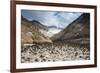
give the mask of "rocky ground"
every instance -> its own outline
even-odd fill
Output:
[[[51,43],[53,44],[41,44],[29,45],[22,47],[21,52],[21,63],[25,63],[40,62],[50,62],[61,61],[65,61],[80,60],[89,60],[90,58],[90,53],[88,49],[89,48],[76,46],[71,46],[67,44],[59,43],[53,43],[55,44]]]

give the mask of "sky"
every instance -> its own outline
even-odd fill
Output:
[[[37,20],[38,21],[44,25],[49,26],[55,26],[59,28],[64,29],[66,27],[72,22],[79,17],[82,13],[78,12],[71,12],[57,11],[50,11],[36,10],[21,10],[21,15],[25,18],[31,21],[33,20]],[[60,32],[60,29],[56,29],[52,28],[54,29],[50,28],[49,31],[53,33],[57,33]]]
[[[82,13],[74,12],[67,12],[53,11],[45,11],[31,10],[21,10],[21,14],[24,15],[22,16],[31,21],[33,20],[36,20],[43,24],[43,25],[50,26],[55,26],[63,28],[67,26],[69,24],[74,20],[78,18]]]

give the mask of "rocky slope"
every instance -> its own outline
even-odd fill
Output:
[[[85,44],[88,45],[89,44],[90,34],[90,17],[89,13],[83,13],[80,17],[70,24],[64,29],[60,32],[57,34],[56,34],[52,37],[50,38],[54,41],[65,41],[69,43]]]
[[[40,29],[46,32],[47,30],[46,26],[45,26],[41,24],[37,21],[36,20],[30,21],[29,21],[22,16],[21,23],[21,41],[22,45],[25,44],[29,44],[38,43],[51,42],[51,40],[45,35],[44,34],[46,33],[42,33],[40,30]]]

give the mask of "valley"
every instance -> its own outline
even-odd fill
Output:
[[[64,29],[56,27],[57,26],[49,26],[49,27],[44,25],[38,21],[36,20],[30,21],[25,18],[22,15],[21,30],[21,63],[25,63],[40,62],[48,62],[65,61],[82,60],[89,60],[90,58],[90,20],[90,15],[88,13],[84,13],[66,27]]]

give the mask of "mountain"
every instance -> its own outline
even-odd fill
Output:
[[[48,28],[48,36],[51,37],[55,34],[62,30],[63,28],[58,27],[54,25],[55,26],[47,26]]]
[[[48,31],[48,27],[42,24],[36,20],[32,20],[31,23],[35,26],[37,26],[41,29]]]
[[[88,13],[83,13],[81,16],[67,26],[67,27],[57,34],[55,34],[55,35],[51,37],[51,40],[55,42],[56,41],[63,41],[71,43],[85,44],[89,44],[90,36],[90,14]]]
[[[56,26],[48,26],[48,29],[53,29],[51,28],[56,29],[64,29]]]
[[[21,43],[23,44],[27,44],[40,43],[45,43],[46,42],[51,43],[51,40],[47,37],[49,36],[43,35],[46,33],[43,33],[39,30],[42,30],[46,32],[47,30],[46,26],[43,25],[39,22],[35,20],[34,21],[30,21],[25,18],[22,16],[21,19]]]

